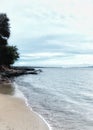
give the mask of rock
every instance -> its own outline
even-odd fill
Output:
[[[13,79],[13,77],[24,75],[29,74],[35,74],[35,75],[43,71],[40,69],[36,70],[35,68],[29,67],[12,67],[10,68],[3,66],[1,67],[0,68],[0,84],[3,83],[9,83],[11,78]]]

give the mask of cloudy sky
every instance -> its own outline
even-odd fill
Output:
[[[25,65],[46,66],[68,66],[89,65],[93,65],[93,0],[40,0],[0,0],[0,12],[3,13],[7,13],[8,17],[10,18],[11,32],[11,36],[9,40],[9,44],[11,44],[16,45],[19,49],[20,54],[20,58],[18,62],[16,62],[16,65]]]

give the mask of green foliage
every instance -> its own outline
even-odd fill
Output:
[[[0,36],[0,46],[7,45],[7,39],[5,39]]]
[[[9,46],[7,41],[10,35],[10,29],[9,20],[6,14],[0,14],[0,65],[4,65],[9,66],[15,62],[19,57],[19,53],[17,52],[18,50],[16,46]]]
[[[18,49],[17,50],[16,46],[2,46],[4,47],[0,47],[0,55],[1,53],[0,57],[1,61],[0,59],[0,65],[4,65],[9,66],[12,64],[14,64],[14,63],[19,57],[19,55],[17,51]]]
[[[10,34],[10,30],[9,19],[6,14],[2,13],[1,15],[0,13],[0,36],[4,38],[9,38]]]

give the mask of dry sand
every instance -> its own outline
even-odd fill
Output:
[[[0,130],[49,130],[49,128],[47,124],[34,112],[31,110],[30,109],[28,106],[26,106],[25,102],[21,99],[17,98],[7,95],[0,94]]]

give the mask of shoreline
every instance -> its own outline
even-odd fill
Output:
[[[23,100],[24,101],[26,106],[30,108],[29,109],[41,118],[45,123],[48,127],[48,130],[51,130],[51,128],[49,124],[47,122],[43,117],[42,115],[41,115],[37,112],[33,110],[33,109],[29,104],[27,99],[24,95],[18,88],[17,86],[18,86],[15,82],[11,83],[14,85],[12,86],[16,86],[15,89],[16,87],[16,92],[14,96],[15,97],[16,97]],[[18,94],[19,93],[21,94]]]
[[[4,129],[5,130],[22,130],[20,129],[25,130],[50,130],[50,126],[48,124],[41,115],[40,115],[36,112],[33,111],[30,107],[26,99],[26,103],[25,100],[18,97],[3,94],[0,94],[0,104],[1,102],[0,109],[0,128]],[[8,85],[7,87],[9,87],[9,85],[10,84],[5,84]],[[10,85],[12,86],[12,82]],[[1,83],[0,86],[1,88]]]

